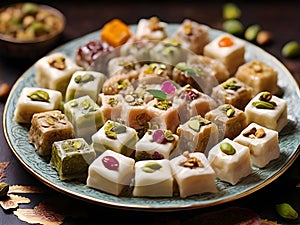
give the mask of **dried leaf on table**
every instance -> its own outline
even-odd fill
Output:
[[[30,203],[30,199],[25,197],[12,194],[10,194],[6,197],[8,198],[2,199],[0,201],[0,205],[1,205],[3,209],[7,210],[9,209],[13,209],[17,208],[19,204],[25,204]]]
[[[11,185],[9,188],[8,194],[13,193],[44,193],[46,191],[45,188],[36,186],[31,186],[15,185]]]
[[[9,162],[0,162],[0,182],[5,176],[5,170],[9,164]]]
[[[19,219],[28,223],[34,224],[51,225],[59,225],[63,223],[63,221],[64,217],[61,215],[47,208],[47,205],[41,203],[37,206],[36,206],[32,209],[17,209],[14,213]]]

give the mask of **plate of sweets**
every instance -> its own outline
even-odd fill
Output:
[[[177,25],[161,21],[158,17],[140,18],[136,25],[128,25],[118,19],[111,20],[99,30],[64,44],[38,60],[14,84],[4,109],[3,124],[6,138],[12,151],[24,167],[47,186],[66,194],[92,203],[121,208],[129,208],[134,210],[171,211],[207,207],[239,199],[268,185],[286,171],[299,154],[300,131],[299,89],[293,77],[281,62],[260,48],[246,41],[197,21],[186,19]]]

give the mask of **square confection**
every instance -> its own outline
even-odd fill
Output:
[[[244,63],[245,61],[244,57],[245,51],[245,42],[242,40],[232,35],[228,34],[221,34],[218,36],[204,47],[204,51],[203,52],[204,56],[207,56],[216,59],[221,60],[224,64],[228,70],[231,75],[232,75],[237,71],[238,67]]]
[[[180,197],[184,198],[190,196],[203,193],[214,193],[218,192],[215,181],[216,175],[214,171],[210,165],[206,157],[203,153],[198,152],[192,153],[184,152],[183,154],[176,157],[171,160],[170,161],[171,168],[178,186]]]
[[[219,138],[219,134],[217,125],[213,122],[209,121],[198,115],[198,116],[191,117],[188,121],[183,124],[180,124],[177,131],[180,137],[179,146],[182,151],[197,152],[201,152],[207,154],[210,148],[214,146],[218,142]]]
[[[92,145],[98,154],[99,153],[103,152],[106,150],[112,150],[119,153],[129,156],[133,153],[135,145],[138,140],[138,138],[136,130],[123,124],[113,121],[109,120],[105,122],[105,123],[96,133],[92,135],[91,140],[92,138]]]
[[[50,163],[52,167],[56,169],[59,175],[60,180],[73,180],[75,179],[84,180],[87,178],[88,170],[89,165],[93,162],[96,157],[96,154],[93,148],[90,147],[86,141],[82,138],[74,138],[72,139],[68,139],[54,142],[52,148],[51,159]]]
[[[240,144],[229,139],[225,138],[224,140],[220,142],[212,148],[209,152],[208,156],[208,160],[210,164],[216,173],[217,177],[222,181],[224,181],[234,185],[241,181],[245,177],[252,173],[251,161],[250,156],[250,151],[248,147]]]
[[[90,96],[96,103],[98,100],[98,95],[102,89],[105,78],[105,75],[99,72],[93,71],[78,71],[74,72],[69,83],[67,87],[65,99],[66,102],[71,100],[75,98],[81,97],[85,95],[86,95]]]
[[[184,107],[181,107],[179,112],[180,116],[181,123],[185,122],[191,117],[198,115],[204,117],[206,113],[213,109],[217,107],[216,101],[211,97],[210,96],[198,91],[198,90],[194,88],[190,85],[184,85],[186,86],[182,87],[177,97],[183,101],[184,101]]]
[[[51,111],[36,113],[32,116],[31,124],[28,135],[28,142],[34,145],[36,149],[38,154],[42,156],[51,156],[52,146],[53,142],[71,138],[74,138],[74,130],[72,125],[66,116],[58,110],[51,110]]]
[[[121,56],[115,57],[109,60],[107,67],[108,75],[109,77],[117,75],[123,75],[129,78],[130,79],[137,79],[138,77],[140,65],[138,62],[138,60],[132,55],[128,55],[126,56]]]
[[[137,130],[144,129],[144,127],[148,125],[147,124],[149,121],[149,117],[147,114],[147,106],[144,100],[140,96],[133,92],[130,94],[128,94],[124,96],[124,100],[122,104],[121,119],[128,126],[133,128]]]
[[[133,192],[133,196],[138,197],[171,197],[173,194],[173,180],[174,180],[171,169],[170,165],[170,161],[167,159],[163,159],[159,160],[145,160],[139,161],[135,163],[135,176],[134,180],[135,180]]]
[[[252,98],[253,96],[253,90],[252,88],[241,81],[234,77],[233,77],[231,78],[230,78],[224,82],[218,85],[212,89],[211,97],[216,100],[216,101],[219,105],[224,104],[230,104],[237,108],[243,111],[245,107]]]
[[[218,126],[219,136],[219,140],[226,138],[232,139],[239,135],[242,130],[248,125],[246,115],[244,111],[240,110],[229,104],[223,104],[212,110],[207,113],[206,112],[205,118],[210,121],[211,121]]]
[[[157,17],[152,17],[148,19],[144,18],[140,19],[137,25],[135,36],[138,39],[146,39],[152,41],[159,41],[164,39],[168,36],[167,35],[166,29],[167,23],[160,21],[161,20]]]
[[[255,95],[263,91],[268,91],[272,93],[273,94],[278,94],[279,92],[279,88],[277,84],[278,78],[278,74],[276,70],[270,66],[265,63],[261,61],[255,60],[253,60],[240,66],[237,71],[235,75],[236,79],[237,78],[244,83],[253,88],[253,95]]]
[[[62,96],[61,92],[53,90],[43,88],[31,87],[24,87],[21,92],[16,105],[16,109],[14,113],[14,120],[19,123],[30,123],[34,113],[42,112],[59,109],[61,108]]]
[[[97,102],[101,109],[103,113],[105,122],[106,121],[109,120],[113,120],[113,121],[117,120],[121,118],[122,107],[125,100],[121,94],[109,95],[105,95],[104,93],[100,93],[98,97],[98,102]]]
[[[87,186],[92,188],[112,194],[117,196],[121,195],[123,190],[130,185],[134,176],[134,167],[135,161],[131,158],[110,150],[106,150],[106,151],[95,159],[89,167],[88,171]]]
[[[50,55],[45,56],[39,60],[35,64],[36,76],[35,78],[36,82],[40,87],[47,88],[60,91],[62,94],[64,96],[72,75],[76,71],[84,69],[79,66],[69,57],[62,53],[58,52],[59,53],[53,53]]]
[[[178,135],[174,134],[169,130],[163,130],[157,129],[159,130],[148,130],[140,140],[136,143],[135,150],[135,158],[136,160],[157,159],[169,159],[169,157],[171,153],[176,147],[179,139]]]
[[[264,127],[259,125],[255,123],[251,123],[242,131],[240,135],[235,138],[234,141],[249,147],[250,151],[250,155],[252,164],[260,168],[265,167],[270,161],[275,159],[280,156],[280,150],[278,140],[278,132]]]
[[[288,122],[287,115],[287,104],[286,100],[273,95],[269,92],[260,92],[249,102],[245,108],[245,112],[247,119],[247,123],[255,122],[256,123],[267,128],[275,130],[279,132],[285,127]]]
[[[98,131],[98,130],[104,123],[104,118],[103,113],[99,106],[95,103],[93,99],[87,95],[71,100],[64,104],[64,112],[74,127],[76,137],[83,137],[86,141],[90,142],[91,135]]]
[[[209,37],[208,33],[210,28],[206,25],[197,23],[196,21],[193,21],[189,19],[184,19],[184,20],[172,36],[172,38],[176,39],[177,40],[181,43],[183,48],[188,50],[194,53],[199,55],[203,53],[203,49],[205,45],[209,43]]]
[[[157,124],[160,129],[171,130],[174,134],[180,122],[180,118],[179,116],[180,108],[183,106],[182,101],[160,100],[156,98],[147,103],[147,113],[150,118],[151,123],[156,124]]]

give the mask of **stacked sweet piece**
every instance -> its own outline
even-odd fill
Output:
[[[20,95],[14,118],[17,123],[30,125],[28,140],[40,156],[50,158],[50,163],[62,181],[82,180],[88,187],[118,196],[129,192],[131,197],[167,197],[178,196],[184,198],[205,193],[215,193],[219,191],[218,182],[225,182],[229,185],[237,185],[253,172],[253,168],[262,169],[280,157],[279,133],[288,123],[287,101],[276,94],[280,93],[277,83],[277,71],[265,63],[257,60],[248,63],[245,56],[246,42],[228,34],[220,34],[210,41],[208,26],[186,19],[172,35],[167,30],[168,24],[155,17],[148,19],[144,18],[140,20],[134,32],[119,19],[107,23],[101,32],[99,40],[92,40],[85,45],[79,46],[73,58],[62,53],[53,53],[42,58],[35,65],[37,87],[25,87]],[[121,37],[112,27],[116,27],[126,35]]]

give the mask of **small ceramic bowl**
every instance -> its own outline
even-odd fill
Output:
[[[58,10],[50,6],[33,3],[17,3],[0,9],[0,57],[29,60],[37,59],[47,52],[57,44],[62,35],[66,25],[66,20],[64,15]],[[11,26],[16,25],[18,26],[10,27],[11,22],[4,23],[6,17],[13,21],[16,20],[12,15],[17,17],[17,22]],[[25,14],[20,16],[21,13]],[[17,9],[16,12],[13,10]],[[36,10],[38,10],[38,15]],[[2,22],[1,20],[2,15]]]

